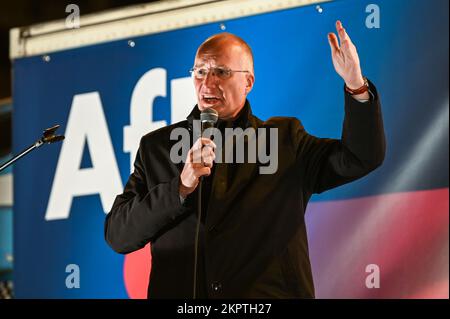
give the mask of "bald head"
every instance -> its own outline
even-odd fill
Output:
[[[230,33],[221,33],[211,37],[201,44],[197,51],[194,63],[194,69],[202,71],[202,74],[193,74],[193,79],[196,91],[198,103],[198,108],[202,111],[209,108],[215,109],[218,113],[220,119],[231,119],[236,117],[240,110],[244,107],[247,96],[252,89],[254,82],[253,57],[252,52],[248,44],[240,38]],[[218,70],[229,70],[229,72],[222,73]]]
[[[201,54],[215,54],[218,52],[223,52],[226,50],[232,51],[234,56],[238,56],[240,60],[240,64],[247,70],[252,72],[254,75],[253,55],[252,51],[249,45],[241,38],[235,35],[230,33],[225,32],[218,34],[214,35],[205,40],[198,48],[196,56],[198,56]]]

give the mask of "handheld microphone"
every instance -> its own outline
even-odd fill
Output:
[[[210,128],[214,127],[214,126],[218,120],[218,112],[212,108],[208,108],[201,112],[200,117],[201,124],[201,128],[202,134],[206,129]]]
[[[202,176],[199,180],[198,191],[198,203],[197,207],[198,211],[197,216],[197,222],[195,236],[194,264],[193,287],[193,299],[197,299],[197,283],[198,261],[198,254],[199,238],[200,226],[202,215],[202,206],[201,208],[202,200]],[[213,128],[218,120],[218,112],[211,108],[209,108],[201,112],[200,116],[201,128],[201,137],[203,137],[203,132],[209,128]]]

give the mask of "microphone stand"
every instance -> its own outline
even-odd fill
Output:
[[[62,140],[66,137],[65,136],[59,135],[55,135],[56,130],[60,127],[60,125],[56,125],[52,127],[47,129],[43,131],[43,136],[33,144],[27,148],[11,159],[0,166],[0,172],[21,158],[35,149],[39,148],[40,147],[45,144],[49,144],[57,142]]]

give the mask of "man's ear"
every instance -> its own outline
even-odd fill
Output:
[[[252,89],[254,84],[255,78],[253,74],[251,73],[247,73],[246,75],[246,79],[247,83],[245,89],[245,94],[248,95]]]

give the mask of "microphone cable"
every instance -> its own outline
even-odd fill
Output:
[[[194,253],[194,274],[193,279],[194,277],[193,288],[193,299],[196,299],[197,295],[197,278],[198,256],[198,251],[199,237],[200,227],[202,215],[202,177],[200,177],[199,180],[198,191],[197,218],[198,218],[196,226],[195,241],[194,246],[195,244]]]

